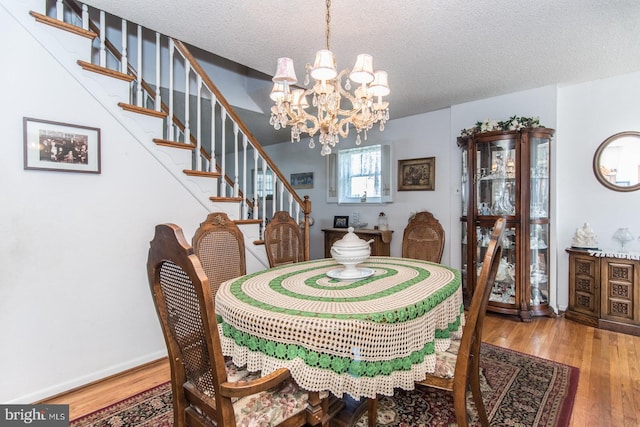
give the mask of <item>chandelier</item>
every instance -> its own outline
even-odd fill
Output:
[[[340,139],[348,136],[350,125],[357,131],[356,146],[361,144],[360,132],[363,132],[366,141],[368,131],[377,123],[382,132],[389,117],[388,102],[383,102],[382,97],[390,93],[386,71],[373,71],[373,56],[366,54],[359,54],[352,70],[345,69],[338,73],[334,56],[330,49],[330,0],[326,0],[326,49],[317,51],[314,65],[307,64],[304,85],[309,86],[310,77],[314,79],[314,85],[307,89],[294,87],[297,81],[292,58],[278,58],[276,72],[272,79],[274,84],[270,97],[275,103],[271,108],[270,124],[277,130],[291,125],[291,142],[299,142],[301,134],[305,133],[309,135],[309,148],[313,149],[315,145],[314,136],[319,133],[318,141],[322,146],[321,155],[328,155]],[[310,106],[307,97],[312,96],[313,113],[307,111]],[[352,82],[356,84],[354,91],[350,92]],[[346,80],[343,89],[342,80]],[[343,109],[345,103],[347,108]]]

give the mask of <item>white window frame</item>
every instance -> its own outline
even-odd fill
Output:
[[[327,156],[327,203],[356,204],[368,203],[372,204],[393,202],[392,179],[393,181],[391,162],[391,146],[387,144],[382,144],[371,146],[359,147],[340,150]],[[348,197],[344,194],[347,190],[340,185],[349,182],[349,172],[344,170],[346,163],[341,155],[353,154],[353,150],[368,150],[374,147],[378,147],[380,151],[380,163],[379,167],[380,183],[380,195],[375,197],[368,194],[364,202],[361,197]]]

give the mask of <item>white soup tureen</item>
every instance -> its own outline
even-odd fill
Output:
[[[353,227],[349,227],[347,232],[344,237],[333,244],[330,251],[333,258],[339,263],[344,265],[344,269],[340,271],[341,278],[359,278],[363,276],[363,272],[357,268],[358,264],[363,262],[369,258],[371,251],[370,244],[374,239],[366,241],[358,237],[354,232]]]

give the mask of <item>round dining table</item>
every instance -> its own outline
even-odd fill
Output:
[[[231,356],[236,365],[266,374],[282,367],[288,368],[295,381],[303,388],[310,391],[329,391],[339,397],[346,393],[355,399],[375,398],[379,395],[393,395],[395,388],[414,389],[414,383],[435,370],[435,352],[447,350],[451,338],[460,337],[464,319],[461,276],[458,270],[442,265],[419,260],[391,257],[371,257],[357,267],[363,271],[362,278],[340,280],[341,265],[331,258],[303,262],[268,269],[223,282],[216,293],[215,304],[224,355]]]

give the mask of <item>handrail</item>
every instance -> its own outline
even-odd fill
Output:
[[[259,143],[240,118],[235,112],[233,108],[211,80],[207,74],[202,68],[198,62],[182,42],[174,39],[175,44],[181,52],[184,57],[188,60],[193,68],[203,79],[205,83],[214,94],[220,103],[226,110],[228,114],[252,144],[253,146],[267,162],[272,171],[280,178],[285,187],[298,203],[303,207],[304,201],[298,196],[296,191],[286,179],[284,175],[267,154]]]

